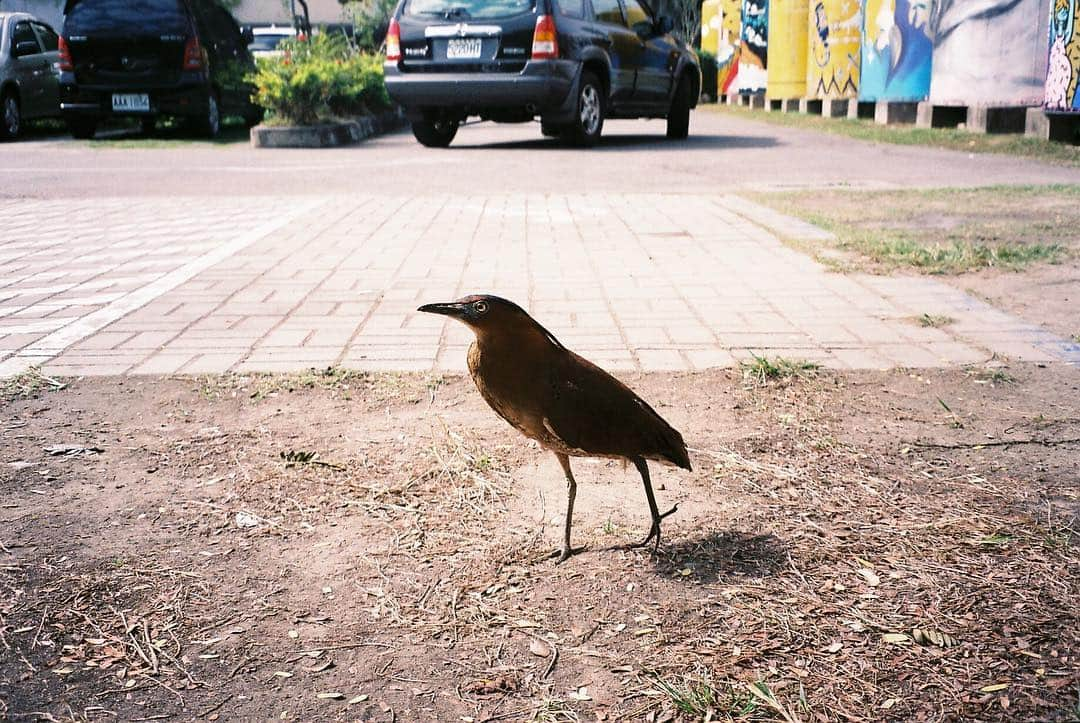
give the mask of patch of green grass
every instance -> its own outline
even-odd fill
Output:
[[[720,104],[707,104],[698,107],[711,111],[728,114],[782,126],[822,131],[851,138],[873,142],[941,148],[980,154],[984,153],[1003,154],[1036,159],[1058,165],[1080,167],[1080,147],[1016,134],[990,134],[974,133],[958,129],[926,129],[900,125],[882,126],[870,119],[825,118],[821,116],[786,113],[777,113]]]
[[[128,132],[110,137],[101,137],[90,140],[82,141],[91,149],[168,149],[189,147],[193,145],[216,146],[233,145],[250,142],[250,131],[240,118],[230,117],[223,120],[221,130],[216,138],[210,139],[194,135],[179,121],[171,119],[159,121],[153,133],[146,135],[141,134],[137,126],[122,125],[110,129]]]
[[[46,375],[42,373],[40,367],[33,366],[22,373],[0,380],[0,402],[8,403],[18,399],[27,399],[34,398],[47,391],[59,391],[67,387],[68,383]]]
[[[976,383],[983,384],[989,384],[992,386],[999,384],[1009,384],[1015,382],[1015,379],[1003,369],[999,368],[991,369],[980,369],[968,374],[973,377]]]
[[[757,709],[754,697],[740,686],[732,683],[715,683],[708,671],[700,671],[695,673],[682,676],[678,681],[657,677],[653,679],[654,690],[666,697],[681,714],[699,720],[709,717],[714,719],[719,713],[727,716],[742,717],[754,713]]]
[[[946,315],[938,315],[925,313],[920,316],[914,317],[915,323],[923,327],[936,328],[940,328],[951,324],[956,320]]]
[[[532,723],[575,723],[580,720],[577,713],[567,705],[565,701],[559,699],[549,698],[543,701],[528,720]]]
[[[1049,185],[1045,186],[1002,186],[972,189],[948,189],[889,191],[857,191],[846,189],[826,189],[801,192],[764,193],[748,194],[753,198],[784,213],[795,215],[832,232],[836,240],[819,242],[789,241],[791,245],[838,271],[888,272],[901,267],[929,274],[955,274],[989,268],[1020,270],[1037,263],[1060,263],[1080,250],[1075,228],[1080,224],[1080,185]]]
[[[765,356],[759,356],[751,352],[753,360],[739,362],[744,378],[762,384],[774,380],[784,380],[812,376],[820,369],[820,364],[806,360],[791,360],[781,357],[770,359]]]

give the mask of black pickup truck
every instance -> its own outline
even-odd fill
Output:
[[[406,109],[415,137],[427,147],[448,147],[461,123],[471,116],[498,122],[528,122],[540,117],[542,132],[584,147],[599,140],[605,118],[667,118],[667,137],[677,139],[688,136],[689,112],[696,105],[701,85],[701,74],[695,52],[671,35],[672,23],[668,17],[658,17],[640,0],[402,0],[393,14],[386,40],[385,80],[390,95]]]

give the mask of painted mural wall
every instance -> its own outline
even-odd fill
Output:
[[[764,93],[767,85],[768,47],[768,0],[742,0],[742,13],[741,47],[739,59],[738,80],[739,92],[746,94]]]
[[[860,78],[862,19],[861,6],[859,0],[809,0],[808,23],[807,97],[819,99],[828,98],[855,98],[858,93]]]
[[[806,95],[808,35],[808,0],[770,0],[769,12],[768,43],[767,94],[770,98],[783,99],[802,98]]]
[[[1049,42],[1049,59],[1045,90],[1045,106],[1048,111],[1060,111],[1080,112],[1080,95],[1077,91],[1080,74],[1080,0],[1055,0],[1051,8]]]
[[[931,8],[930,36],[934,41],[930,101],[937,105],[978,105],[1001,106],[1043,104],[1048,52],[1047,27],[1033,19],[1049,17],[1051,0],[935,0]]]
[[[865,0],[859,96],[864,101],[921,101],[929,97],[931,76],[933,45],[930,36],[930,7],[932,0]]]
[[[717,46],[718,92],[724,94],[734,93],[738,91],[737,79],[741,46],[741,28],[742,0],[720,0],[719,7]]]

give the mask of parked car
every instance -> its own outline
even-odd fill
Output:
[[[702,79],[695,52],[671,35],[672,20],[656,16],[642,0],[401,0],[391,19],[386,41],[385,79],[389,93],[405,110],[417,139],[426,146],[445,147],[451,143],[461,122],[471,116],[499,122],[527,122],[539,117],[544,135],[559,136],[579,145],[592,145],[599,139],[606,118],[666,118],[668,138],[687,137],[690,110],[696,106]]]
[[[262,118],[262,111],[250,101],[252,89],[244,77],[255,68],[248,46],[251,32],[243,33],[229,12],[212,0],[67,0],[60,44],[60,107],[71,134],[78,138],[92,138],[100,121],[115,116],[138,117],[145,131],[153,128],[158,115],[183,117],[202,136],[217,136],[223,115],[241,115],[250,125]]]
[[[25,120],[59,116],[57,65],[59,60],[57,35],[48,25],[29,14],[16,12],[6,13],[0,12],[0,117],[0,140],[16,139],[19,135]]]
[[[254,58],[265,57],[276,57],[282,55],[281,45],[284,41],[296,38],[297,32],[293,27],[272,25],[267,27],[252,27],[252,40],[248,47]]]

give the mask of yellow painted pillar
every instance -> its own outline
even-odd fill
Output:
[[[824,99],[854,98],[858,95],[861,55],[862,11],[859,0],[809,0],[808,31],[807,98]]]
[[[721,0],[703,0],[701,14],[701,50],[710,53],[715,56],[718,52],[719,38],[723,15],[721,9]]]
[[[769,57],[766,95],[771,99],[790,99],[805,97],[807,88],[808,12],[809,0],[770,0],[769,23]]]

